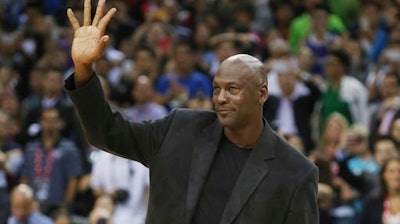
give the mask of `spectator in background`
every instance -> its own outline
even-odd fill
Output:
[[[326,4],[321,3],[314,6],[310,13],[311,19],[311,25],[310,30],[308,34],[302,42],[301,46],[304,45],[311,49],[312,52],[315,59],[311,69],[311,73],[319,75],[325,79],[326,77],[324,66],[327,54],[329,50],[338,49],[341,47],[341,42],[340,37],[336,34],[332,33],[327,30],[327,23],[329,14],[329,10]]]
[[[17,72],[10,66],[8,66],[0,65],[0,93],[5,90],[10,89],[14,90],[14,89],[18,82],[19,76]]]
[[[372,152],[373,150],[369,148],[368,135],[369,135],[368,130],[364,125],[357,124],[350,127],[347,139],[347,146],[353,156],[346,163],[348,169],[351,175],[362,180],[362,184],[357,185],[356,183],[352,183],[350,178],[346,178],[352,186],[357,187],[361,197],[362,198],[368,195],[376,189],[377,184],[376,182],[380,169],[379,165],[375,159]],[[361,205],[355,205],[357,210],[361,212]]]
[[[384,136],[388,136],[390,133],[390,129],[395,119],[400,118],[400,78],[396,72],[388,72],[384,77],[382,86],[379,90],[380,100],[371,105],[370,131],[371,131],[370,141],[373,145],[375,139]]]
[[[213,52],[212,47],[209,43],[209,39],[210,39],[212,35],[210,27],[203,21],[199,21],[196,25],[194,29],[192,37],[192,41],[195,47],[195,56],[197,62],[196,63],[196,67],[202,72],[209,75],[209,71],[211,67],[212,62],[215,60],[215,52]]]
[[[100,197],[105,194],[107,194],[111,196],[115,204],[115,208],[112,213],[111,218],[114,223],[120,223],[143,224],[145,221],[147,210],[148,195],[149,187],[149,174],[148,169],[138,162],[125,159],[103,151],[98,151],[94,158],[91,176],[91,186],[96,197]]]
[[[144,75],[150,78],[151,82],[153,83],[157,80],[158,76],[159,68],[158,62],[154,50],[151,48],[143,46],[139,46],[134,50],[133,61],[134,64],[132,73],[136,79],[139,75]]]
[[[334,112],[338,112],[345,116],[349,123],[350,124],[356,123],[364,125],[368,125],[368,114],[367,105],[368,99],[366,87],[359,81],[353,77],[347,76],[346,74],[349,68],[350,59],[344,51],[340,50],[335,50],[328,53],[325,65],[325,69],[328,79],[328,88],[322,95],[320,112],[320,125],[324,125],[328,116]]]
[[[96,198],[106,194],[110,195],[115,203],[113,211],[111,215],[111,220],[115,223],[126,223],[139,224],[144,223],[146,215],[147,207],[149,184],[149,176],[148,169],[139,163],[125,159],[103,151],[96,151],[94,155],[90,184]],[[162,106],[153,102],[154,94],[152,83],[148,76],[141,75],[136,79],[134,87],[132,90],[132,96],[135,102],[133,106],[123,111],[124,116],[132,121],[156,120],[167,115],[167,110]],[[103,81],[103,88],[107,93],[107,87]]]
[[[301,45],[301,43],[310,32],[311,28],[311,16],[310,14],[315,5],[325,2],[322,0],[305,0],[304,3],[306,10],[306,12],[292,20],[290,27],[289,36],[289,40],[292,54],[297,54],[298,50]],[[340,35],[346,33],[346,27],[338,16],[334,14],[329,14],[327,20],[327,29],[329,32],[336,33]]]
[[[362,83],[366,86],[367,80],[367,76],[372,67],[373,67],[370,59],[367,53],[363,48],[363,44],[361,39],[357,37],[351,36],[349,36],[341,39],[343,40],[342,48],[349,56],[350,60],[351,58],[350,66],[348,71],[348,75],[356,78]]]
[[[155,53],[151,48],[143,46],[139,46],[134,50],[132,59],[127,59],[123,61],[121,67],[122,71],[118,81],[110,86],[115,86],[111,90],[111,99],[117,102],[120,107],[125,108],[129,107],[134,101],[131,96],[133,86],[135,81],[139,76],[143,75],[148,77],[153,85],[158,77],[158,64]]]
[[[381,167],[383,166],[383,165],[388,159],[400,156],[399,150],[397,148],[395,143],[392,138],[388,137],[383,137],[376,139],[376,140],[373,146],[373,150],[374,158],[377,164]]]
[[[132,97],[135,103],[134,105],[126,109],[124,113],[127,118],[132,121],[140,121],[155,120],[163,117],[167,115],[168,113],[165,107],[154,102],[155,93],[152,85],[153,85],[149,77],[141,75],[136,80],[133,88],[131,92]]]
[[[20,102],[16,95],[16,93],[10,89],[6,89],[0,93],[0,109],[6,112],[9,116],[12,121],[12,124],[9,131],[10,138],[18,143],[20,143],[20,139],[19,135],[21,131],[21,113]]]
[[[399,202],[400,194],[400,161],[399,157],[394,157],[387,160],[383,165],[380,174],[380,180],[381,188],[380,193],[376,195],[372,195],[365,203],[363,211],[361,215],[359,224],[377,224],[396,223],[400,223],[400,200]]]
[[[280,64],[285,63],[290,63],[294,60],[290,52],[290,47],[287,41],[281,38],[277,38],[272,41],[268,46],[268,51],[269,57],[266,58],[264,62],[267,71],[268,85],[269,83],[268,89],[270,94],[279,94],[280,92],[278,77],[276,70],[280,68]]]
[[[275,66],[275,70],[278,74],[278,79],[280,92],[277,94],[270,94],[268,99],[264,104],[264,116],[275,130],[284,135],[299,135],[304,145],[306,154],[314,148],[314,142],[311,136],[311,117],[313,113],[315,105],[321,95],[321,93],[317,86],[313,82],[310,76],[303,77],[298,68],[288,63],[282,63],[278,66]],[[301,82],[305,87],[301,86]]]
[[[148,22],[150,23],[145,23],[139,26],[136,30],[132,37],[133,43],[131,43],[135,46],[146,46],[153,49],[156,55],[157,60],[160,64],[169,59],[168,55],[172,47],[173,42],[172,39],[173,37],[167,23],[155,22]]]
[[[10,211],[9,198],[9,191],[14,187],[17,182],[18,176],[22,162],[22,154],[21,147],[16,143],[10,139],[10,134],[12,127],[12,119],[9,114],[4,111],[0,110],[0,209],[0,223],[6,223],[6,221]]]
[[[199,72],[194,69],[194,52],[191,44],[187,42],[180,42],[174,47],[173,58],[173,69],[172,73],[166,73],[160,76],[156,84],[157,102],[166,106],[169,110],[177,107],[181,107],[185,104],[187,100],[195,97],[199,94],[202,94],[210,98],[212,93],[211,80],[204,74]]]
[[[240,52],[241,46],[240,34],[232,33],[221,33],[223,34],[219,34],[212,37],[209,42],[213,50],[214,56],[210,62],[209,66],[209,70],[207,72],[209,75],[211,80],[215,75],[221,62],[227,58],[231,56]]]
[[[39,201],[41,209],[45,214],[51,215],[61,207],[68,208],[74,199],[78,177],[82,172],[81,158],[78,150],[73,142],[67,139],[61,138],[61,133],[64,123],[58,110],[54,108],[43,108],[40,114],[40,121],[41,129],[40,138],[29,142],[25,148],[24,163],[21,176],[21,182],[27,184],[33,188],[35,198]]]
[[[23,122],[23,129],[22,131],[26,133],[26,138],[24,144],[28,141],[33,139],[37,137],[40,131],[40,127],[39,123],[41,110],[44,108],[56,108],[60,111],[60,115],[66,121],[65,125],[64,134],[69,137],[73,136],[71,133],[75,131],[74,126],[73,117],[74,115],[72,105],[69,99],[64,95],[62,87],[63,75],[61,71],[57,69],[51,68],[46,69],[42,70],[41,83],[41,95],[36,98],[32,98],[29,102],[24,103],[26,111],[24,111]]]
[[[11,194],[11,215],[8,220],[7,224],[18,224],[22,223],[33,224],[53,224],[53,221],[48,217],[38,212],[35,207],[34,196],[33,190],[29,186],[24,184],[21,184],[16,186],[13,190]]]
[[[274,12],[272,16],[273,16],[273,21],[274,25],[273,28],[277,30],[282,38],[286,40],[288,40],[289,36],[289,31],[291,22],[294,16],[294,12],[292,4],[288,1],[269,1],[270,6],[272,11]]]
[[[348,127],[348,122],[344,116],[339,113],[335,112],[330,115],[327,119],[325,126],[323,128],[319,143],[316,150],[321,152],[329,161],[333,161],[340,162],[346,160],[350,155],[349,151],[346,148],[345,134],[347,133]]]

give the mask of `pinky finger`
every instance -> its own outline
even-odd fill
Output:
[[[75,31],[80,28],[79,22],[78,21],[73,12],[69,7],[67,10],[67,12],[68,18],[70,22],[70,23]]]

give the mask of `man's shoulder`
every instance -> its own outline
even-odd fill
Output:
[[[206,126],[215,122],[217,119],[216,113],[214,111],[202,110],[198,110],[183,108],[177,108],[170,112],[173,116],[173,120],[175,125],[178,124],[184,125],[186,127],[195,126],[197,127]]]
[[[215,120],[217,117],[216,118],[216,114],[214,111],[206,110],[197,110],[185,108],[177,108],[172,111],[172,113],[175,113],[175,117],[181,119],[192,119],[194,118],[199,119],[203,119],[208,120],[206,119],[211,119]]]
[[[284,140],[280,138],[279,139],[279,147],[278,151],[277,156],[280,160],[285,160],[284,165],[285,166],[291,169],[300,171],[304,171],[312,169],[316,166],[305,155],[298,150],[296,149]]]

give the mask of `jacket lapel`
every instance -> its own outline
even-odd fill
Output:
[[[190,223],[204,184],[207,178],[208,173],[213,161],[213,159],[217,151],[218,147],[223,131],[222,127],[217,121],[205,129],[203,131],[195,143],[192,156],[191,171],[190,169],[188,188],[186,197],[185,218],[185,223]]]
[[[273,132],[269,125],[265,122],[265,127],[262,136],[261,136],[245,164],[241,173],[234,187],[223,214],[221,224],[225,224],[232,223],[257,187],[265,177],[268,173],[270,169],[270,163],[275,156],[275,150],[276,136]]]

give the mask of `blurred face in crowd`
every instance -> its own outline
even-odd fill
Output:
[[[297,57],[298,63],[298,67],[303,70],[308,71],[310,70],[314,62],[314,56],[310,48],[304,46],[300,48]]]
[[[155,60],[155,59],[149,51],[142,49],[140,50],[138,50],[135,54],[135,59],[134,57],[135,63],[135,70],[141,75],[149,75],[149,73],[152,69],[153,63]]]
[[[137,104],[142,104],[148,102],[152,99],[153,95],[153,89],[151,80],[146,76],[142,76],[144,75],[140,76],[139,76],[137,80],[133,89],[133,97],[134,99]]]
[[[382,169],[383,175],[383,179],[386,184],[388,193],[389,192],[396,192],[400,191],[400,163],[399,159],[391,159],[391,161],[390,159],[383,170]]]
[[[10,132],[11,124],[10,116],[5,112],[4,111],[0,111],[0,139],[6,139],[8,136]]]
[[[295,71],[289,68],[288,69],[288,70],[280,72],[279,71],[278,78],[279,76],[278,82],[279,80],[279,85],[281,89],[283,96],[287,98],[291,96],[294,90],[297,80],[296,76]]]
[[[262,105],[267,98],[268,93],[264,68],[263,64],[253,57],[246,55],[236,55],[229,58],[223,62],[214,78],[213,85],[213,102],[220,123],[225,127],[231,129],[238,129],[252,125],[256,122],[261,122],[262,110]]]
[[[193,53],[190,48],[190,47],[184,44],[183,44],[176,46],[174,54],[175,66],[177,70],[177,72],[181,75],[189,75],[192,69],[193,63],[194,63],[193,58]]]
[[[195,31],[194,37],[194,41],[196,45],[201,47],[206,46],[207,46],[208,42],[209,39],[211,35],[210,28],[204,23],[198,23],[196,28]]]
[[[399,154],[395,145],[394,142],[388,139],[381,139],[383,140],[379,140],[375,143],[374,152],[376,162],[381,166],[382,166],[387,159],[395,157],[399,155]]]
[[[314,31],[315,32],[326,32],[327,23],[328,19],[328,14],[325,10],[319,9],[314,9],[311,14],[311,24]]]
[[[9,85],[12,80],[17,78],[17,75],[15,71],[10,67],[4,66],[0,66],[0,86],[3,87]]]
[[[219,43],[216,47],[215,52],[217,57],[221,62],[228,58],[229,57],[235,55],[237,52],[233,42],[231,41],[226,41]]]
[[[328,119],[325,129],[325,139],[329,142],[340,142],[341,139],[346,127],[344,123],[345,122],[347,122],[343,119],[346,119],[338,116],[340,115],[334,115]]]
[[[52,97],[57,96],[62,93],[62,73],[58,71],[54,70],[51,70],[43,74],[42,85],[43,94],[48,97]]]
[[[0,108],[5,111],[12,117],[18,117],[20,113],[20,102],[18,98],[15,93],[10,90],[6,90],[1,94],[0,95]]]
[[[325,72],[329,79],[335,80],[341,77],[344,73],[344,67],[338,58],[332,55],[328,55],[325,62]]]
[[[381,90],[381,95],[383,99],[385,99],[397,96],[399,95],[399,88],[398,79],[392,75],[386,75],[383,80],[383,84]]]
[[[348,133],[347,136],[347,146],[351,152],[355,155],[364,155],[367,151],[368,153],[368,144],[367,137],[362,135],[358,133]]]
[[[361,16],[361,29],[364,31],[370,31],[371,28],[375,28],[375,27],[379,21],[380,15],[378,7],[374,4],[362,4],[361,7],[360,18]]]
[[[309,11],[317,4],[321,2],[323,0],[304,0],[304,3],[303,3],[306,9]]]
[[[275,19],[276,19],[278,23],[283,24],[290,24],[291,21],[293,17],[293,11],[289,4],[282,4],[276,9],[275,14]]]
[[[160,23],[152,23],[150,28],[149,29],[148,33],[147,31],[146,39],[150,44],[151,46],[155,47],[159,46],[158,45],[161,41],[163,39],[167,36],[167,34],[164,29],[163,25]]]
[[[269,50],[271,55],[270,56],[271,60],[290,60],[291,58],[290,46],[288,44],[285,40],[281,39],[276,39],[270,43]]]
[[[61,118],[58,110],[54,109],[46,109],[42,111],[42,112],[40,121],[42,133],[51,134],[57,133],[61,130],[63,126],[63,122]]]
[[[30,215],[31,215],[33,208],[33,203],[32,192],[24,189],[21,189],[17,187],[13,192],[11,196],[11,211],[12,215],[16,217],[16,219],[22,223],[25,223]]]

